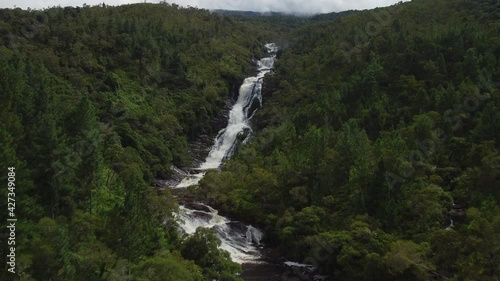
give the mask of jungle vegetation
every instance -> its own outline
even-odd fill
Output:
[[[15,280],[135,280],[239,280],[240,266],[230,260],[228,253],[217,248],[220,242],[210,230],[200,229],[193,236],[185,237],[177,231],[175,215],[177,203],[168,190],[154,188],[154,179],[169,179],[172,165],[187,168],[191,162],[187,144],[204,134],[216,134],[213,122],[244,78],[255,72],[252,59],[263,57],[265,42],[277,42],[281,47],[274,72],[265,77],[264,105],[253,118],[255,134],[220,171],[209,171],[197,191],[199,196],[233,218],[259,225],[265,232],[265,246],[277,248],[286,259],[313,263],[320,272],[339,280],[500,280],[500,4],[493,0],[416,0],[384,8],[303,18],[225,15],[167,4],[139,4],[120,6],[55,7],[42,10],[0,9],[0,165],[0,181],[5,187],[8,167],[16,167],[17,266]],[[7,200],[0,200],[2,229],[7,218]],[[6,265],[7,245],[2,242],[0,260]],[[14,276],[3,269],[0,279],[9,281]],[[7,198],[8,188],[1,188],[2,198]],[[8,233],[1,231],[1,241],[6,241]]]

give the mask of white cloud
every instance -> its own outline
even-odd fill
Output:
[[[322,13],[335,12],[353,9],[366,9],[391,5],[400,0],[302,0],[170,0],[169,2],[174,2],[180,5],[211,9],[247,10],[254,11],[276,11],[287,12],[310,13]],[[11,8],[16,7],[37,9],[55,6],[82,6],[83,4],[94,5],[102,3],[109,5],[118,5],[141,2],[141,0],[27,0],[23,1],[15,0],[0,0],[0,8]],[[159,2],[159,0],[147,0],[147,2]]]

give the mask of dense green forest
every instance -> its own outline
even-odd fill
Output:
[[[265,230],[265,245],[276,248],[286,259],[310,263],[336,280],[500,280],[500,4],[493,0],[416,0],[381,9],[297,18],[282,16],[245,18],[167,4],[140,4],[112,7],[51,8],[39,12],[0,8],[0,183],[0,223],[3,229],[7,220],[8,167],[15,167],[16,218],[16,275],[7,272],[8,231],[1,231],[1,280],[129,280],[140,281],[167,280],[239,280],[240,266],[230,260],[228,253],[217,248],[220,243],[211,231],[202,228],[188,238],[178,233],[176,218],[177,203],[168,190],[153,188],[154,179],[169,179],[172,165],[188,167],[192,161],[188,151],[188,142],[217,132],[213,122],[245,77],[254,73],[253,59],[262,57],[264,43],[272,41],[281,46],[275,71],[264,78],[264,106],[254,117],[255,136],[219,171],[210,171],[197,189],[198,196],[232,217],[258,225]]]
[[[193,8],[187,9],[169,5],[142,4],[113,7],[51,8],[42,11],[0,10],[0,83],[2,106],[0,110],[1,175],[1,222],[4,230],[7,216],[7,187],[8,167],[15,167],[16,176],[15,189],[17,228],[17,255],[16,280],[236,280],[235,273],[241,270],[237,264],[231,262],[227,253],[217,250],[218,241],[212,232],[201,231],[189,239],[184,239],[178,235],[174,215],[178,205],[168,191],[159,191],[151,186],[155,178],[169,178],[172,165],[185,166],[190,164],[187,143],[203,134],[214,134],[212,121],[245,77],[253,72],[252,59],[262,56],[264,39],[273,32],[237,20]],[[1,263],[6,266],[8,232],[2,231]],[[0,280],[11,280],[13,275],[2,269]],[[192,246],[200,250],[191,252]]]
[[[274,74],[266,78],[263,109],[253,119],[258,131],[252,143],[240,148],[236,156],[225,165],[221,172],[211,172],[202,182],[203,192],[208,201],[227,213],[250,222],[258,222],[266,231],[267,245],[275,245],[289,259],[311,263],[337,280],[500,280],[500,90],[500,3],[496,1],[462,1],[415,0],[411,2],[352,14],[337,19],[326,16],[294,30],[289,36],[290,40],[280,53]]]

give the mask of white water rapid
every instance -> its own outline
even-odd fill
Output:
[[[230,221],[229,219],[218,214],[217,210],[201,203],[196,203],[199,207],[203,207],[205,210],[199,210],[189,209],[184,206],[180,206],[179,216],[182,221],[181,228],[188,234],[193,234],[198,227],[212,228],[221,241],[221,248],[229,252],[233,261],[240,263],[250,262],[254,261],[260,257],[258,246],[262,237],[262,232],[256,228],[250,225],[246,225],[240,222],[234,221]]]
[[[203,163],[198,167],[192,170],[196,172],[188,175],[174,188],[185,188],[193,185],[197,185],[208,169],[217,169],[228,159],[233,155],[238,139],[244,139],[243,143],[247,142],[252,132],[249,122],[257,108],[262,106],[262,97],[261,93],[264,76],[272,70],[278,48],[273,42],[265,45],[268,51],[269,56],[257,61],[258,72],[256,76],[246,78],[240,88],[238,98],[229,113],[228,125],[217,134],[211,150]],[[218,214],[217,210],[200,203],[194,203],[198,208],[190,209],[182,205],[178,214],[181,219],[180,226],[185,233],[192,234],[199,227],[213,228],[222,243],[221,248],[226,250],[230,253],[233,260],[240,263],[247,263],[256,260],[260,257],[258,247],[263,233],[253,226],[230,220]]]

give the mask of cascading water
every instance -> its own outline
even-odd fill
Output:
[[[259,251],[257,247],[262,237],[262,232],[256,228],[250,225],[246,225],[240,222],[235,221],[231,221],[227,218],[219,215],[217,211],[211,207],[201,203],[195,203],[199,209],[190,209],[181,205],[178,215],[182,221],[181,227],[186,234],[193,234],[198,227],[212,228],[221,241],[221,248],[229,252],[233,260],[240,263],[256,260],[260,257]]]
[[[240,88],[238,98],[229,113],[228,125],[217,134],[212,148],[205,160],[198,168],[192,170],[196,172],[188,175],[174,188],[185,188],[193,185],[197,185],[208,169],[217,169],[229,158],[233,155],[238,139],[244,138],[243,142],[248,141],[252,131],[249,122],[257,108],[262,106],[261,90],[264,76],[272,70],[278,48],[274,43],[265,44],[270,56],[257,61],[258,73],[255,77],[246,78]],[[242,263],[258,259],[260,255],[257,247],[262,237],[262,232],[253,226],[232,221],[218,214],[217,210],[200,203],[196,203],[198,209],[190,209],[185,206],[181,206],[178,214],[181,219],[180,227],[188,234],[194,233],[198,227],[213,228],[222,243],[221,248],[227,250],[234,261]]]
[[[183,188],[198,184],[205,174],[206,170],[219,168],[222,163],[228,158],[232,156],[238,137],[246,131],[252,131],[249,122],[255,111],[255,101],[261,106],[262,100],[261,91],[262,89],[263,77],[272,70],[278,48],[274,43],[265,44],[271,57],[264,58],[257,62],[258,72],[256,76],[246,78],[240,88],[238,99],[229,112],[229,118],[227,127],[221,130],[216,137],[212,148],[204,162],[198,168],[192,169],[199,172],[190,175],[183,179],[175,188]]]

